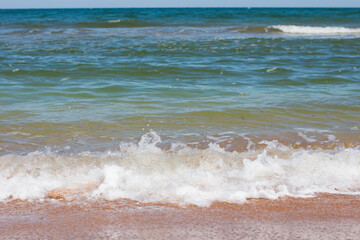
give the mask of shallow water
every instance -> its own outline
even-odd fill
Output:
[[[0,199],[44,199],[52,190],[61,189],[92,197],[129,198],[133,200],[208,205],[214,201],[242,202],[249,197],[310,196],[317,192],[358,193],[360,126],[360,9],[58,9],[54,10],[0,10],[0,180],[3,187]],[[143,182],[154,183],[144,188]],[[246,162],[254,169],[244,167]],[[197,193],[198,199],[193,199],[193,193]],[[305,172],[309,167],[314,172]],[[304,179],[300,186],[298,179]],[[312,178],[319,175],[321,180]]]

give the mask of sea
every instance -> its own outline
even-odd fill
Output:
[[[304,198],[324,194],[360,195],[360,8],[148,8],[144,9],[130,8],[126,9],[36,9],[0,10],[0,201],[73,201],[127,200],[141,203],[207,207],[216,202],[241,204],[253,198],[277,199],[285,197]]]

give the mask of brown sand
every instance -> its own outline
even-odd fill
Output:
[[[71,202],[53,200],[40,203],[20,202],[0,203],[0,239],[360,239],[360,196],[332,195],[321,195],[314,198],[288,198],[277,200],[270,200],[254,199],[244,204],[216,203],[206,209],[193,206],[183,207],[155,204],[141,204],[136,202],[123,200],[119,201]]]

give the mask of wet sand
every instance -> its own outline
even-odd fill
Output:
[[[15,201],[0,204],[0,239],[130,239],[357,239],[360,233],[360,196],[332,195],[320,195],[313,198],[286,198],[277,200],[253,199],[243,204],[214,203],[210,207],[204,208],[193,206],[181,207],[173,205],[151,204],[144,204],[125,200],[88,202],[74,202],[51,200],[40,203],[35,203]]]

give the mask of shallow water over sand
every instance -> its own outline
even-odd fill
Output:
[[[68,9],[48,10],[0,10],[0,144],[0,201],[10,201],[17,199],[41,201],[48,198],[79,199],[128,199],[144,202],[207,206],[217,201],[236,203],[243,203],[249,198],[268,198],[312,196],[319,192],[328,193],[359,194],[360,96],[360,17],[358,9]]]

